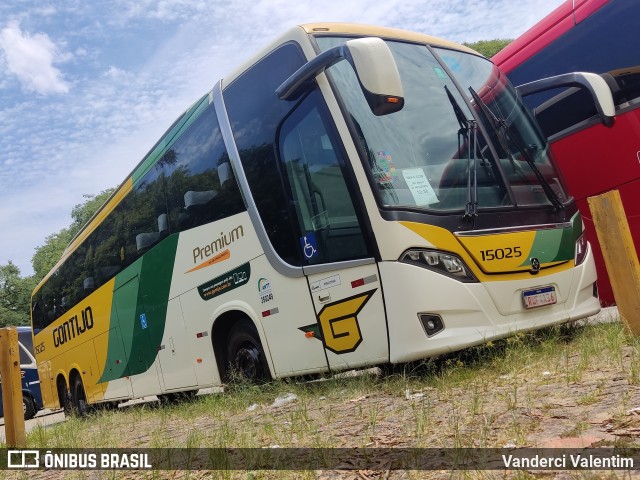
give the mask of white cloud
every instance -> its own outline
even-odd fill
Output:
[[[34,91],[44,95],[52,93],[65,93],[69,92],[69,86],[63,79],[60,71],[53,66],[53,62],[62,58],[55,45],[45,33],[38,33],[32,36],[22,32],[18,23],[11,23],[0,32],[0,46],[4,52],[6,64],[9,71],[16,75],[25,89],[29,91]]]
[[[119,0],[115,3],[118,5],[116,15],[120,21],[127,21],[131,19],[143,18],[157,20],[164,22],[173,22],[177,20],[183,20],[187,21],[196,15],[210,8],[209,2],[202,0],[137,0],[135,3],[128,0]]]
[[[114,66],[110,66],[108,70],[106,71],[104,75],[109,78],[115,80],[126,80],[132,77],[131,76],[128,72],[127,72]]]
[[[564,0],[523,0],[524,4],[502,0],[388,0],[372,9],[366,0],[327,0],[323,2],[280,0],[138,0],[115,0],[111,2],[62,2],[45,12],[11,7],[9,2],[0,3],[0,18],[5,18],[0,29],[0,89],[4,89],[0,112],[0,232],[0,265],[11,259],[24,273],[30,273],[30,259],[37,244],[69,224],[71,207],[83,201],[82,194],[94,194],[119,184],[179,114],[218,81],[286,29],[300,23],[327,21],[366,23],[414,30],[461,42],[516,36]],[[68,95],[51,95],[44,99],[10,88],[18,77],[25,92],[67,93],[73,80],[73,88]],[[57,68],[65,61],[65,78]],[[505,22],[504,17],[518,20]]]

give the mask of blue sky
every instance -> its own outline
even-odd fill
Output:
[[[120,183],[178,115],[222,77],[286,29],[296,24],[317,21],[341,21],[373,24],[413,30],[461,42],[500,38],[515,38],[565,1],[559,0],[387,0],[383,3],[360,0],[337,1],[273,0],[109,0],[101,2],[78,0],[52,1],[0,0],[0,233],[0,265],[12,260],[25,276],[32,273],[31,260],[35,247],[44,243],[47,236],[69,225],[72,206],[84,202],[83,194],[95,194]]]

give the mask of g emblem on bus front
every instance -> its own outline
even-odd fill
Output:
[[[530,259],[531,267],[531,271],[536,273],[540,271],[540,263],[538,258],[533,257]]]

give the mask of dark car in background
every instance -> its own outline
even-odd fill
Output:
[[[33,347],[33,339],[31,327],[17,327],[18,333],[19,350],[20,358],[21,377],[24,419],[27,420],[33,418],[36,414],[43,406],[40,385]],[[3,402],[0,400],[0,416],[4,416],[3,407]],[[2,385],[0,380],[0,399],[2,394]]]

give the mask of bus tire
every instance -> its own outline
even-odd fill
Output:
[[[23,393],[23,408],[24,420],[28,420],[34,417],[36,413],[36,411],[33,399],[25,393]]]
[[[65,378],[61,375],[59,375],[56,381],[56,385],[59,403],[60,408],[63,408],[64,414],[68,416],[72,414],[73,407],[72,404],[71,393],[67,385]]]
[[[73,412],[81,417],[86,415],[88,411],[88,406],[82,380],[79,375],[74,379],[73,383],[71,395],[72,397],[71,401],[72,401]]]
[[[254,324],[248,320],[241,320],[233,326],[228,336],[227,362],[230,366],[230,371],[227,380],[233,379],[237,375],[240,380],[245,380],[254,383],[261,383],[271,380],[271,377],[264,350],[261,344],[258,333]]]

